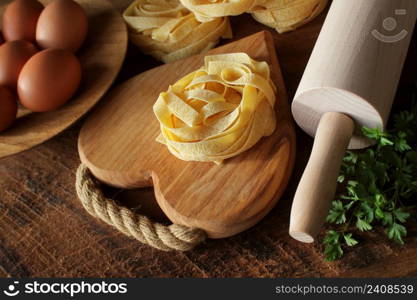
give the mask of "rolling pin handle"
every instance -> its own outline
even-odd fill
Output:
[[[309,161],[300,181],[296,192],[294,198],[291,211],[289,234],[296,240],[307,243],[312,243],[319,232],[329,211],[330,205],[336,191],[337,185],[337,181],[343,157],[350,140],[353,134],[354,126],[354,121],[349,117],[342,113],[328,112],[321,117],[317,130],[312,152]]]

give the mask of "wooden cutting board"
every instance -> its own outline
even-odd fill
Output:
[[[169,85],[203,65],[204,54],[152,69],[133,78],[116,88],[107,95],[96,110],[87,120],[80,133],[78,144],[81,159],[98,179],[112,186],[130,188],[153,186],[158,204],[173,223],[205,229],[211,238],[227,237],[238,233],[254,225],[272,209],[285,189],[292,171],[295,155],[295,134],[284,85],[271,34],[267,32],[262,32],[213,50],[209,54],[245,52],[255,59],[261,61],[267,61],[271,67],[272,79],[278,87],[276,107],[277,119],[277,128],[273,135],[263,139],[250,150],[217,166],[213,163],[191,162],[181,161],[169,153],[165,146],[154,141],[160,130],[152,108],[160,92],[166,90]]]
[[[85,43],[77,54],[82,66],[82,78],[80,86],[73,98],[60,108],[52,112],[34,113],[20,105],[17,120],[8,130],[0,133],[0,158],[15,154],[33,147],[55,136],[73,124],[94,106],[111,86],[121,67],[125,57],[128,42],[127,35],[127,30],[123,19],[108,1],[98,0],[75,0],[85,9],[89,23],[89,30]],[[0,4],[0,21],[6,7],[12,0],[2,0]],[[45,5],[53,0],[39,0]]]

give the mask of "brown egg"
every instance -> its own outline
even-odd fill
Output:
[[[0,87],[0,132],[10,127],[11,124],[15,121],[17,114],[17,99],[15,95],[5,87]]]
[[[40,52],[33,56],[26,64],[21,71],[18,81],[18,94],[21,104],[32,111],[38,112],[42,112],[54,110],[60,107],[70,99],[76,91],[80,83],[81,77],[81,66],[79,61],[70,51],[59,49],[49,49]]]
[[[4,43],[0,47],[0,85],[5,86],[13,91],[16,90],[17,83],[19,75],[23,67],[28,60],[37,52],[37,48],[29,42],[25,41],[13,41]]]
[[[87,17],[82,7],[77,3],[71,0],[56,0],[46,6],[46,7],[40,16],[37,26],[36,37],[38,45],[44,49],[53,48],[65,49],[70,51],[75,52],[80,48],[86,38],[88,27],[88,22]]]
[[[44,7],[41,3],[36,0],[15,0],[7,6],[3,16],[3,34],[6,41],[21,40],[26,40],[32,42],[36,42],[36,28],[38,19]]]

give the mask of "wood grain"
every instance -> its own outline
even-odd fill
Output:
[[[412,0],[360,0],[353,2],[334,0],[302,78],[292,105],[292,111],[295,119],[300,127],[312,136],[317,135],[309,162],[301,180],[295,196],[291,215],[290,234],[300,241],[312,242],[324,222],[330,208],[330,204],[335,195],[338,175],[344,152],[343,146],[353,150],[371,146],[374,141],[363,136],[361,130],[363,126],[383,129],[387,123],[409,47],[417,16],[417,2]],[[378,35],[385,20],[394,15],[400,33],[397,37],[392,33],[384,39]],[[327,116],[333,113],[335,122],[326,124]],[[395,15],[397,9],[404,9],[406,14]],[[352,136],[352,124],[355,124],[355,129]],[[400,35],[405,32],[405,36]]]
[[[317,130],[311,155],[308,163],[301,179],[294,197],[291,213],[289,233],[294,239],[307,243],[312,243],[322,227],[329,212],[331,201],[334,198],[337,186],[337,179],[339,175],[341,164],[354,130],[354,123],[352,119],[346,115],[335,112],[326,112],[322,117]]]
[[[0,133],[0,158],[26,150],[49,139],[63,131],[75,122],[97,103],[114,81],[123,63],[127,47],[127,31],[123,20],[109,2],[101,0],[78,0],[85,10],[89,19],[89,32],[85,43],[78,54],[82,67],[82,79],[80,87],[76,94],[67,104],[55,111],[43,113],[33,113],[23,107],[19,107],[18,118],[11,128],[4,132]],[[6,5],[12,1],[8,0],[0,2],[0,19]],[[43,5],[48,3],[52,0],[42,0]]]
[[[160,131],[159,123],[154,115],[152,108],[160,92],[166,90],[168,86],[204,64],[204,55],[200,55],[156,68],[139,75],[118,87],[105,97],[94,114],[90,116],[81,130],[79,140],[79,150],[82,162],[86,164],[97,178],[106,183],[117,187],[132,188],[154,186],[156,198],[162,209],[172,222],[192,227],[202,228],[213,238],[227,237],[240,232],[254,225],[270,211],[284,191],[292,171],[295,155],[295,135],[290,114],[284,85],[273,43],[272,37],[269,32],[262,32],[211,51],[207,54],[245,52],[255,60],[268,62],[271,68],[271,77],[278,88],[276,108],[277,120],[277,128],[272,136],[263,139],[251,149],[219,166],[212,163],[186,162],[178,159],[168,152],[165,146],[155,141]]]
[[[77,199],[74,188],[75,172],[80,162],[77,150],[77,137],[82,124],[78,123],[47,142],[17,155],[0,159],[0,277],[205,277],[256,277],[266,278],[289,277],[407,277],[417,276],[417,223],[406,224],[409,231],[405,246],[400,246],[387,240],[385,232],[377,228],[370,232],[353,234],[360,242],[359,246],[344,248],[345,254],[342,260],[332,263],[324,262],[322,241],[324,229],[313,244],[302,244],[292,239],[288,234],[290,208],[296,187],[307,162],[312,146],[312,139],[301,130],[297,128],[297,156],[293,176],[286,191],[274,209],[255,227],[231,238],[210,240],[189,253],[167,253],[154,250],[127,237],[88,215]],[[293,97],[310,55],[324,19],[324,15],[296,31],[280,35],[271,30],[289,96]],[[152,187],[135,190],[107,189],[106,195],[135,210],[150,215],[156,220],[164,222],[165,218],[156,203]],[[417,35],[415,35],[394,105],[395,111],[409,108],[410,96],[409,86],[417,79],[415,68],[417,64]],[[142,55],[135,46],[130,46],[125,63],[116,82],[123,82],[133,76],[159,64],[150,57]],[[248,14],[230,19],[233,25],[235,40],[268,28],[256,22]],[[110,0],[122,10],[131,0]]]
[[[355,120],[356,130],[349,144],[349,149],[358,149],[370,146],[373,142],[362,137],[360,129],[363,125],[372,128],[382,128],[386,125],[398,85],[403,66],[409,47],[417,16],[417,0],[360,0],[354,1],[334,0],[327,16],[326,20],[297,91],[292,107],[292,111],[297,124],[313,137],[321,117],[326,112],[338,112],[346,114]],[[383,21],[390,16],[398,23],[394,31],[389,32],[383,28]],[[393,42],[388,42],[374,36],[376,32],[391,38]],[[406,15],[395,15],[396,8],[406,10]],[[400,35],[405,32],[405,36]]]

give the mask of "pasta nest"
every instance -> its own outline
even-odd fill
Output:
[[[257,6],[252,9],[252,15],[257,21],[275,29],[280,33],[291,31],[309,22],[322,12],[328,3],[328,0],[258,0]]]
[[[184,77],[171,86],[167,91],[160,94],[153,108],[160,125],[161,133],[156,140],[165,144],[171,153],[178,158],[187,161],[202,161],[220,163],[225,159],[236,156],[255,145],[264,136],[269,136],[274,132],[276,125],[276,120],[274,108],[276,88],[270,77],[270,70],[267,62],[259,62],[252,59],[245,53],[221,54],[220,55],[206,56],[204,66]]]
[[[210,21],[214,19],[219,17],[230,16],[234,16],[242,14],[249,11],[256,5],[259,0],[180,0],[182,4],[195,14],[198,20],[204,22]]]
[[[177,0],[136,0],[123,12],[123,17],[128,25],[129,29],[130,40],[140,48],[144,53],[149,54],[166,63],[204,52],[214,47],[221,38],[232,38],[232,33],[229,21],[227,17],[217,18],[205,23],[198,21],[194,15]]]

